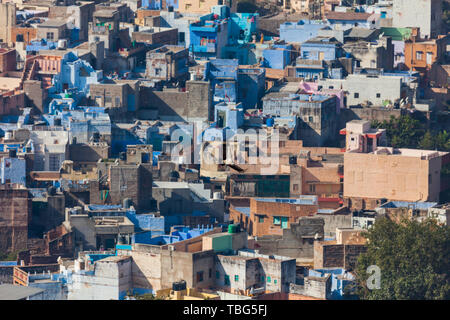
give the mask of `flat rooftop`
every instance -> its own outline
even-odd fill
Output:
[[[32,287],[21,286],[9,284],[1,284],[0,287],[0,300],[22,300],[34,295],[41,293],[44,291],[43,289]]]
[[[255,198],[256,201],[264,202],[279,203],[299,204],[300,205],[317,205],[318,199],[318,197],[314,195],[303,195],[298,198],[294,199],[288,198]]]
[[[50,19],[38,25],[38,27],[59,27],[63,26],[67,24],[67,21],[58,19]]]
[[[371,154],[388,155],[393,155],[409,157],[413,157],[420,158],[423,160],[428,160],[436,157],[440,157],[448,154],[448,152],[435,151],[431,150],[409,149],[398,149],[390,147],[379,147]]]

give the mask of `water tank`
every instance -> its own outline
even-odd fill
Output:
[[[183,281],[174,282],[172,285],[172,290],[175,291],[179,291],[186,290],[186,281],[182,280]]]
[[[274,125],[274,119],[272,118],[268,118],[266,121],[266,125],[269,127],[273,127]]]
[[[131,207],[132,201],[130,198],[126,198],[124,199],[123,200],[123,208],[128,209]]]
[[[52,196],[56,194],[56,188],[53,186],[52,186],[48,188],[47,191],[48,195]]]
[[[228,227],[228,233],[232,234],[235,233],[239,232],[239,225],[235,224],[230,224]]]
[[[61,39],[59,40],[58,41],[58,49],[66,49],[67,47],[67,40],[65,39]]]
[[[216,200],[222,200],[223,198],[223,193],[221,192],[214,192],[213,195],[213,199]]]
[[[17,150],[15,149],[9,149],[9,158],[16,158],[17,154]]]

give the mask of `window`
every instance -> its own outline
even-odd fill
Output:
[[[203,271],[199,271],[201,272],[197,272],[197,282],[202,282],[203,280]]]
[[[378,92],[376,95],[377,98],[380,98],[381,96],[380,92],[379,94]]]
[[[220,272],[218,271],[216,271],[216,279],[220,279]]]
[[[50,40],[54,40],[54,33],[52,32],[48,32],[47,35],[47,39]]]
[[[208,275],[210,279],[212,276],[212,270],[213,269],[209,268],[209,275]]]
[[[281,225],[281,218],[279,217],[274,216],[273,219],[273,224],[276,225]]]
[[[263,223],[264,221],[264,216],[258,216],[258,221],[259,223]]]
[[[277,284],[277,280],[275,278],[274,280],[274,284]]]
[[[269,275],[267,278],[267,283],[271,283],[271,278]]]
[[[294,184],[293,186],[293,190],[296,191],[298,191],[298,184]]]
[[[313,118],[313,116],[309,116],[308,121],[309,123],[310,121],[310,123],[314,121]]]
[[[261,276],[261,282],[264,282],[265,281],[265,277],[263,276]]]
[[[310,184],[309,187],[310,192],[315,193],[316,191],[315,185],[314,184]]]
[[[185,41],[185,32],[179,32],[179,41],[180,43],[184,43]]]
[[[421,51],[417,51],[416,54],[416,60],[422,60],[423,58],[423,52]]]
[[[239,281],[239,276],[237,275],[234,276],[234,281],[237,282]]]
[[[226,285],[230,285],[230,279],[228,275],[224,275],[224,284]]]
[[[334,86],[329,86],[329,89],[334,89]]]
[[[359,93],[354,93],[354,98],[359,98]]]

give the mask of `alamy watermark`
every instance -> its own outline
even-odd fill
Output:
[[[369,290],[373,290],[380,289],[381,287],[381,269],[376,265],[372,265],[367,268],[366,273],[370,275],[366,281],[366,285]]]
[[[275,128],[268,130],[262,130],[248,129],[249,130],[208,127],[205,123],[195,122],[190,133],[188,129],[178,128],[171,133],[171,140],[174,144],[170,152],[171,161],[181,164],[201,164],[202,166],[213,165],[240,165],[244,164],[257,165],[261,173],[267,175],[275,174],[279,171],[280,159],[280,137],[279,130]]]

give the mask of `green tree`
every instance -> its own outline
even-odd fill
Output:
[[[377,220],[371,229],[365,233],[368,243],[367,252],[359,257],[356,270],[356,280],[357,284],[356,291],[361,299],[382,300],[412,299],[417,300],[450,299],[450,279],[449,275],[450,267],[450,227],[440,225],[434,220],[426,218],[423,222],[404,220],[400,223],[396,223],[386,218],[382,218]],[[381,271],[381,284],[379,289],[369,289],[366,282],[370,276],[367,272],[367,268],[372,265],[377,265]]]
[[[389,145],[395,148],[406,148],[421,149],[445,151],[450,151],[450,134],[446,131],[426,130],[425,119],[414,117],[410,115],[405,115],[397,118],[391,117],[390,121],[386,121],[381,122],[377,121],[372,121],[372,127],[387,129],[386,130]]]
[[[435,140],[432,135],[430,131],[427,131],[421,140],[419,144],[419,147],[422,149],[429,150],[433,150],[435,147]]]
[[[445,130],[443,131],[438,133],[435,139],[435,145],[436,149],[444,151],[450,151],[450,134]]]

